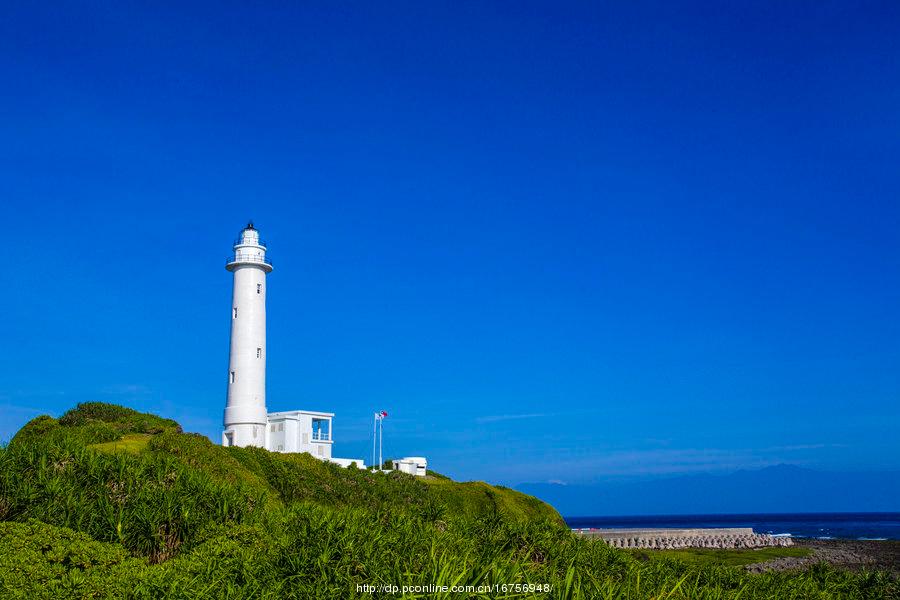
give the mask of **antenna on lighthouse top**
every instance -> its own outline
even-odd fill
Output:
[[[250,220],[247,225],[246,229],[250,230],[254,230],[253,220]]]

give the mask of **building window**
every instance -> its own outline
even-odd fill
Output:
[[[318,448],[318,456],[323,456],[324,454],[324,446],[319,445]]]
[[[275,424],[271,424],[271,431],[274,432],[276,431],[276,426]]]
[[[233,319],[236,319],[237,317],[237,307],[234,307],[233,310]]]
[[[258,359],[261,358],[261,347],[258,347],[256,350],[256,356]]]
[[[330,421],[327,419],[320,419],[312,418],[312,440],[326,441],[330,439]]]
[[[235,372],[233,371],[230,372],[229,381],[230,383],[234,383],[235,381]]]
[[[257,294],[261,294],[261,285],[259,282],[256,287]]]
[[[309,434],[308,432],[304,432],[301,437],[303,445],[304,444],[309,444]]]
[[[283,422],[279,424],[279,431],[284,431],[284,424]]]

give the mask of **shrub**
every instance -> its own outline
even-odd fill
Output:
[[[43,598],[84,597],[120,598],[126,596],[130,588],[145,569],[146,562],[131,557],[121,545],[98,542],[87,535],[67,528],[56,527],[32,520],[22,523],[0,522],[0,595],[5,598],[39,599]]]
[[[161,418],[157,416],[139,412],[129,408],[100,402],[79,403],[75,408],[68,411],[59,419],[59,424],[66,427],[80,426],[93,422],[102,422],[111,424],[120,434],[129,433],[145,433],[150,434],[161,433],[168,430],[181,431],[180,425],[173,420]]]
[[[427,478],[344,468],[303,455],[276,454],[257,448],[222,448],[199,436],[180,433],[175,422],[92,402],[67,413],[60,421],[42,416],[28,424],[0,454],[0,574],[0,598],[371,598],[373,594],[357,591],[357,585],[483,585],[538,584],[551,586],[553,592],[489,593],[480,597],[748,599],[761,598],[822,598],[877,599],[898,597],[897,580],[885,573],[849,573],[822,566],[803,573],[751,575],[737,568],[690,564],[671,559],[644,559],[571,534],[550,506],[515,491],[478,482],[456,483],[436,473]],[[111,452],[99,442],[110,436],[142,434],[159,430],[131,452]],[[406,597],[452,597],[428,593]]]

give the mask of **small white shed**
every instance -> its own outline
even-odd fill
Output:
[[[427,471],[427,461],[425,457],[405,457],[393,460],[393,469],[415,476],[425,476]]]

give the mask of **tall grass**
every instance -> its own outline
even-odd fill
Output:
[[[751,575],[737,568],[690,564],[667,558],[646,560],[570,534],[550,507],[513,491],[479,484],[457,484],[442,477],[425,482],[401,474],[387,475],[337,467],[306,456],[275,455],[258,449],[224,449],[167,425],[139,453],[102,451],[87,432],[106,426],[119,436],[154,422],[127,413],[121,421],[100,421],[112,412],[93,406],[89,417],[67,424],[44,419],[33,422],[0,453],[0,598],[459,598],[696,598],[701,600],[732,598],[898,598],[897,582],[885,573],[848,573],[822,566],[803,573]],[[361,585],[432,586],[497,586],[484,593],[358,591]],[[529,591],[528,586],[548,586],[551,591]]]

